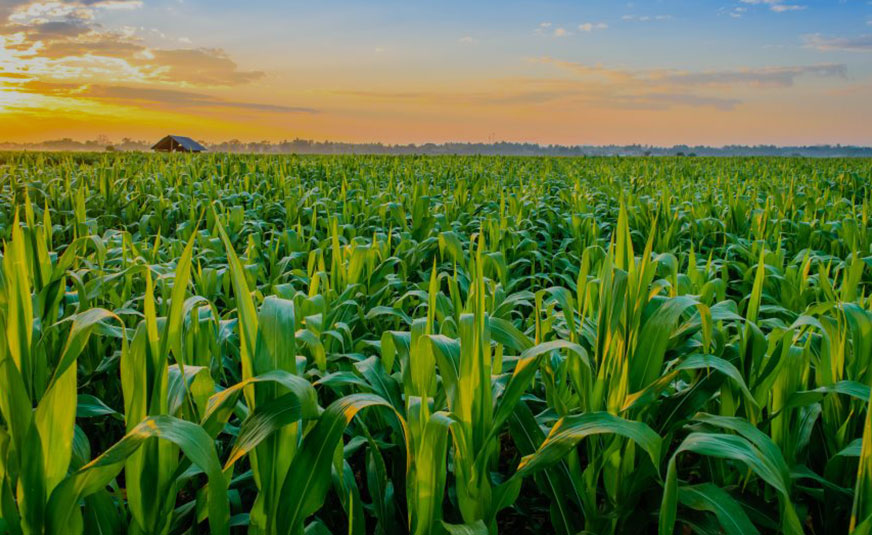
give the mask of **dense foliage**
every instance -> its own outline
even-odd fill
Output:
[[[9,154],[0,156],[0,237],[4,238],[0,288],[0,533],[376,533],[386,535],[448,533],[869,533],[872,528],[872,286],[871,161],[863,160],[751,159],[565,159],[460,157],[346,157]]]

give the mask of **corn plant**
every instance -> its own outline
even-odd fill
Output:
[[[872,528],[872,359],[872,234],[869,222],[871,162],[859,159],[691,158],[555,158],[86,154],[0,153],[0,533],[202,533],[419,535],[525,533],[869,533]]]

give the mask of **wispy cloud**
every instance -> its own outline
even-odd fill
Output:
[[[165,89],[100,85],[82,87],[82,95],[87,98],[117,101],[121,103],[137,102],[160,104],[175,107],[197,107],[230,108],[256,111],[282,113],[298,113],[311,114],[319,112],[312,108],[249,102],[226,100],[200,93]]]
[[[622,16],[622,20],[627,21],[646,22],[665,21],[673,19],[672,15],[638,15],[628,14]]]
[[[116,104],[179,109],[210,108],[219,108],[278,113],[297,113],[310,114],[319,112],[311,108],[228,100],[202,93],[164,88],[125,86],[98,84],[56,83],[37,80],[22,80],[20,75],[16,80],[6,81],[0,87],[12,88],[18,92],[58,98],[83,99],[107,102]],[[0,78],[6,77],[8,73],[0,74]]]
[[[468,107],[477,108],[511,106],[541,106],[557,102],[570,106],[580,106],[599,109],[662,111],[677,107],[710,108],[722,111],[734,109],[741,102],[737,99],[695,95],[679,91],[643,91],[630,87],[619,87],[608,84],[593,84],[587,81],[568,79],[514,78],[494,80],[492,89],[475,91],[435,90],[411,91],[363,91],[357,90],[336,92],[340,95],[370,101],[415,104],[428,106],[450,104],[453,108]]]
[[[793,86],[798,78],[808,75],[826,78],[847,78],[847,66],[843,64],[822,64],[802,66],[779,66],[773,67],[696,71],[690,71],[659,69],[635,71],[607,68],[600,65],[592,65],[561,60],[549,57],[542,57],[533,61],[549,64],[583,77],[607,80],[613,83],[618,83],[654,87],[660,86],[707,87],[732,88],[738,86],[748,86],[760,88],[781,88]]]
[[[664,79],[677,84],[695,86],[727,86],[746,85],[765,88],[782,87],[789,87],[794,85],[797,78],[806,75],[810,75],[825,78],[847,78],[847,66],[842,64],[821,64],[817,65],[782,67],[749,68],[737,70],[727,70],[694,72],[672,71],[654,71],[651,75],[653,79]]]
[[[850,37],[828,37],[821,34],[814,34],[804,36],[805,45],[809,47],[824,51],[844,51],[867,52],[872,51],[872,34],[866,34]]]
[[[538,35],[546,35],[551,36],[557,38],[566,37],[572,34],[563,27],[556,27],[550,22],[542,22],[534,29],[534,33]]]
[[[778,4],[771,6],[771,10],[778,13],[792,11],[798,11],[805,10],[808,6],[793,4]]]
[[[794,86],[799,78],[806,76],[826,78],[846,78],[847,66],[839,64],[829,64],[699,71],[688,71],[664,69],[640,70],[628,70],[568,61],[550,57],[539,57],[528,60],[534,63],[550,65],[567,74],[563,76],[528,77],[492,80],[484,87],[466,90],[451,88],[402,91],[352,90],[338,92],[343,96],[377,102],[400,102],[424,106],[447,105],[458,107],[540,106],[558,102],[568,109],[577,106],[581,108],[661,111],[676,108],[705,108],[723,112],[734,110],[744,102],[737,95],[749,96],[748,91],[738,92],[739,88],[766,89],[782,89]]]
[[[458,42],[461,44],[469,45],[473,45],[478,44],[479,40],[471,36],[464,36],[460,38],[459,37]]]
[[[318,109],[220,96],[223,88],[237,87],[263,79],[266,75],[263,71],[241,68],[224,49],[199,47],[189,39],[167,36],[161,29],[139,25],[120,25],[107,22],[117,20],[117,15],[107,16],[107,11],[134,10],[144,7],[141,0],[0,0],[0,94],[17,96],[14,104],[5,103],[0,112],[15,110],[28,114],[77,112],[84,115],[102,117],[128,114],[166,112],[203,119],[244,113],[263,113],[265,118],[270,115],[318,113]]]
[[[260,71],[248,71],[240,70],[235,62],[221,49],[200,49],[152,50],[151,54],[157,67],[153,72],[153,77],[160,80],[167,81],[187,82],[196,85],[235,85],[244,84],[262,78],[265,74]]]
[[[601,22],[592,23],[590,22],[586,22],[578,26],[579,31],[588,33],[593,31],[604,30],[608,28],[608,24]]]
[[[534,33],[540,35],[546,35],[557,38],[569,37],[576,34],[564,26],[555,26],[550,22],[542,22],[535,28]],[[608,28],[608,24],[604,22],[585,22],[577,25],[577,31],[583,33],[589,33],[604,30]]]
[[[155,48],[148,46],[138,35],[139,27],[124,27],[114,30],[105,28],[95,21],[100,11],[141,8],[142,2],[138,0],[22,1],[18,0],[2,0],[4,6],[0,12],[0,50],[4,49],[11,62],[26,66],[31,74],[54,78],[106,79],[117,78],[198,86],[230,86],[248,83],[263,78],[264,72],[243,70],[220,48]],[[150,32],[166,37],[158,30],[151,28]]]
[[[722,111],[731,111],[741,104],[740,100],[731,98],[704,96],[682,93],[659,93],[654,92],[639,95],[619,96],[618,99],[623,102],[625,106],[634,109],[664,110],[676,106],[703,108],[712,108]]]
[[[782,13],[792,11],[798,11],[805,10],[808,6],[797,4],[789,4],[782,0],[738,0],[743,4],[768,6],[771,11],[778,13]]]

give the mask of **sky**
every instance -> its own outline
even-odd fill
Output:
[[[592,0],[558,1],[426,1],[165,0],[0,0],[0,141],[38,141],[65,137],[156,140],[169,132],[207,141],[308,139],[356,142],[415,143],[511,141],[556,144],[843,144],[872,145],[872,0],[654,0],[627,2]]]

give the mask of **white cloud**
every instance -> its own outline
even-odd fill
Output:
[[[567,32],[565,28],[559,27],[552,29],[553,24],[550,22],[542,22],[535,28],[534,33],[538,35],[551,35],[555,37],[563,37],[567,35]]]
[[[459,37],[458,42],[462,44],[471,45],[477,44],[479,41],[475,38],[471,36],[464,36],[460,38]]]
[[[776,4],[771,7],[771,10],[778,13],[790,11],[796,11],[805,10],[806,6],[802,5],[786,4]]]
[[[124,0],[118,0],[114,1],[110,0],[111,1],[97,2],[83,2],[83,4],[95,6],[105,9],[124,9],[122,10],[138,9],[142,7],[143,5],[142,1],[138,0],[132,0],[128,1]]]
[[[548,35],[555,38],[562,38],[571,36],[576,34],[570,29],[568,29],[564,26],[555,26],[550,22],[542,22],[533,32],[538,35]],[[577,26],[578,32],[589,33],[595,31],[604,30],[608,28],[608,24],[601,22],[586,22]]]
[[[831,63],[797,66],[779,66],[720,70],[688,71],[664,69],[644,70],[627,70],[607,68],[600,65],[591,65],[561,60],[549,57],[540,57],[532,61],[551,65],[585,78],[605,80],[630,86],[667,87],[674,88],[732,88],[740,86],[748,86],[760,88],[781,88],[792,87],[799,78],[807,76],[835,79],[847,79],[847,65]]]
[[[662,21],[671,20],[673,17],[670,15],[635,15],[630,14],[622,16],[622,20],[627,21],[647,22],[658,21]]]
[[[598,30],[603,30],[608,28],[608,24],[601,22],[594,23],[588,22],[578,25],[579,31],[586,32],[590,32]]]
[[[844,51],[867,52],[872,51],[872,34],[867,34],[851,37],[828,37],[821,34],[804,35],[805,46],[824,51],[833,51],[837,50]]]
[[[783,0],[738,0],[743,4],[768,6],[771,11],[778,13],[782,13],[792,11],[797,11],[806,9],[807,6],[796,4],[785,4]]]
[[[51,1],[26,3],[14,9],[8,18],[9,22],[24,24],[60,19],[77,20],[81,21],[94,19],[96,11],[101,9],[105,10],[136,9],[141,8],[143,4],[140,0],[93,0],[89,1],[79,1],[67,2]],[[12,2],[13,7],[16,2]]]

